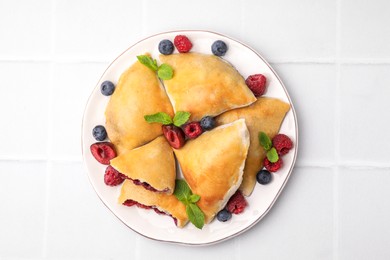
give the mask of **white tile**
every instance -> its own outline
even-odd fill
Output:
[[[81,146],[80,141],[82,117],[88,98],[105,69],[108,64],[80,63],[73,64],[69,63],[56,64],[54,68],[54,78],[57,82],[52,86],[53,98],[51,112],[52,138],[51,143],[51,157],[57,159],[68,158],[72,160],[81,160]]]
[[[1,216],[0,227],[0,260],[7,257],[18,258],[42,258],[44,232],[46,177],[46,163],[32,162],[31,163],[15,161],[16,162],[0,162],[0,212]]]
[[[359,163],[383,163],[388,164],[390,161],[390,155],[388,147],[390,146],[390,126],[387,114],[390,110],[390,82],[389,65],[346,65],[341,67],[341,126],[340,149],[342,159]]]
[[[169,244],[165,244],[160,242],[153,241],[142,237],[140,240],[138,249],[139,251],[140,259],[159,259],[163,260],[178,259],[196,259],[209,260],[222,259],[226,260],[241,259],[237,254],[238,250],[237,237],[224,242],[215,245],[200,247],[192,247]],[[151,247],[154,250],[150,250]]]
[[[62,56],[74,55],[78,57],[102,57],[110,61],[131,45],[138,41],[142,30],[142,6],[141,1],[128,1],[124,0],[116,1],[103,0],[99,1],[90,0],[82,1],[68,1],[56,0],[56,7],[55,15],[56,39],[56,54]]]
[[[241,34],[240,30],[242,17],[241,12],[242,6],[241,1],[233,0],[217,0],[213,1],[205,0],[200,0],[192,2],[185,2],[177,0],[169,2],[157,0],[146,0],[144,3],[145,10],[144,25],[144,34],[147,35],[161,32],[186,29],[203,30],[208,30],[222,33],[235,38],[240,38]]]
[[[50,70],[48,64],[42,63],[1,62],[0,67],[2,83],[0,87],[2,100],[0,103],[1,119],[1,132],[2,144],[0,147],[0,158],[23,158],[27,157],[34,158],[41,158],[46,156],[47,141],[48,111],[48,87]]]
[[[343,58],[347,58],[380,59],[390,59],[390,33],[389,20],[390,2],[381,0],[377,1],[353,0],[341,0],[341,7],[340,21],[341,29],[341,55]]]
[[[339,185],[340,199],[339,207],[340,221],[339,227],[340,231],[340,242],[339,259],[349,260],[382,259],[390,259],[390,250],[389,246],[390,236],[390,205],[389,201],[390,193],[389,187],[390,179],[390,169],[344,169],[339,170],[340,181]]]
[[[279,59],[302,59],[331,58],[335,56],[336,36],[336,0],[320,0],[322,1],[299,0],[288,1],[280,0],[272,1],[258,0],[245,1],[244,10],[242,14],[244,18],[244,23],[241,29],[245,38],[241,40],[246,42],[270,60]]]
[[[336,74],[336,69],[334,65],[318,64],[311,64],[307,65],[303,64],[272,64],[284,83],[292,99],[293,104],[296,110],[299,126],[299,152],[297,164],[329,163],[334,161],[335,137],[335,96],[336,82],[335,78]]]
[[[50,22],[51,18],[50,12],[51,8],[51,0],[45,0],[34,1],[24,0],[16,0],[14,1],[0,1],[0,29],[0,40],[1,44],[0,53],[1,56],[27,56],[46,55],[50,53],[51,26]]]
[[[325,168],[295,168],[290,179],[278,200],[274,206],[266,216],[256,225],[251,229],[240,236],[240,251],[241,259],[276,259],[280,260],[285,259],[332,259],[333,253],[333,170]]]
[[[82,163],[53,163],[50,168],[49,210],[48,221],[47,250],[47,258],[53,259],[134,259],[135,253],[134,247],[136,234],[129,229],[116,218],[103,204],[93,190],[83,169]]]

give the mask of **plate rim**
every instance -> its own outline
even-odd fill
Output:
[[[265,217],[276,202],[288,181],[294,168],[298,154],[299,144],[299,137],[298,120],[296,112],[290,96],[282,80],[273,68],[263,56],[257,51],[245,43],[230,36],[210,30],[183,29],[181,30],[173,30],[156,33],[143,38],[131,45],[122,52],[114,59],[110,63],[103,72],[101,76],[92,90],[87,100],[82,117],[81,130],[81,154],[84,170],[93,189],[96,195],[106,208],[127,227],[138,234],[146,238],[156,241],[171,244],[175,244],[179,245],[197,247],[214,245],[228,240],[240,235],[247,231],[257,224],[261,219]],[[280,187],[276,195],[265,211],[252,223],[248,226],[228,236],[212,241],[204,243],[195,243],[158,239],[139,232],[131,227],[123,220],[115,214],[99,195],[91,180],[84,158],[84,142],[83,138],[84,120],[86,115],[86,111],[91,101],[92,96],[95,91],[95,89],[99,87],[98,84],[111,66],[124,54],[129,50],[141,42],[153,37],[170,33],[195,33],[207,33],[225,37],[240,44],[250,50],[261,59],[264,63],[272,72],[276,77],[283,89],[290,104],[290,108],[294,118],[295,134],[295,143],[294,145],[295,153],[292,160],[291,166],[284,181]]]

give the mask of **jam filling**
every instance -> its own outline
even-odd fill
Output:
[[[177,219],[171,215],[165,212],[161,211],[154,206],[147,206],[145,205],[130,199],[129,199],[124,202],[123,201],[123,205],[128,206],[130,207],[135,205],[140,208],[147,209],[153,209],[157,214],[161,215],[165,215],[169,216],[173,219],[176,226],[177,226]]]
[[[135,179],[137,180],[132,179],[128,177],[125,177],[130,180],[136,185],[140,185],[146,189],[153,192],[160,192],[160,193],[169,191],[169,189],[167,188],[163,190],[160,191],[156,189],[146,182],[140,182],[142,181]]]

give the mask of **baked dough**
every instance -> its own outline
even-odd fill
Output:
[[[255,97],[248,87],[247,87],[243,78],[233,66],[216,56],[197,53],[179,53],[181,54],[164,55],[160,55],[160,59],[163,63],[167,63],[173,68],[174,74],[172,79],[163,81],[175,112],[180,111],[186,111],[191,113],[190,121],[198,121],[203,117],[207,115],[212,116],[218,115],[228,110],[240,107],[246,106],[256,101]]]
[[[128,177],[133,180],[137,180],[148,183],[151,186],[158,191],[172,194],[175,186],[176,170],[174,156],[172,149],[166,140],[164,136],[160,136],[151,142],[142,146],[121,154],[110,161],[111,166]]]
[[[228,200],[236,191],[241,183],[242,179],[244,164],[247,155],[249,144],[249,134],[244,120],[241,119],[229,124],[218,127],[210,131],[204,133],[197,138],[189,141],[180,149],[174,151],[182,170],[185,179],[194,194],[198,194],[201,198],[197,204],[205,214],[205,223],[209,223],[215,216],[226,204]]]
[[[245,165],[243,181],[240,187],[240,189],[245,196],[249,196],[252,192],[256,183],[256,174],[263,166],[263,161],[266,155],[265,151],[260,144],[258,138],[259,131],[265,132],[271,139],[278,133],[283,120],[290,107],[290,105],[280,100],[272,98],[261,97],[253,104],[248,107],[238,109],[229,111],[221,115],[216,118],[217,124],[220,125],[232,122],[238,119],[245,119],[250,135],[250,145],[248,154]]]
[[[137,61],[122,74],[114,92],[109,101],[105,112],[106,120],[105,124],[109,139],[115,146],[118,154],[144,144],[154,139],[158,136],[162,134],[161,124],[150,124],[145,121],[144,115],[153,114],[159,112],[165,112],[173,117],[173,109],[163,88],[155,73],[144,65]]]
[[[166,214],[170,215],[177,220],[177,226],[181,227],[185,226],[188,221],[188,219],[184,204],[177,199],[174,195],[170,195],[162,193],[158,193],[149,191],[138,185],[135,185],[131,180],[125,180],[122,186],[120,195],[118,201],[121,205],[127,200],[132,200],[144,205],[154,207],[161,211],[165,212]]]

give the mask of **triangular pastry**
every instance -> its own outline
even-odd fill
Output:
[[[241,184],[245,159],[246,159],[249,145],[249,134],[244,120],[238,120],[233,123],[221,126],[204,133],[197,138],[189,141],[180,149],[174,151],[180,165],[184,177],[194,194],[198,194],[201,198],[197,204],[205,215],[205,223],[209,223],[214,217],[226,204],[228,200],[236,191]]]
[[[181,54],[164,55],[160,55],[160,60],[164,63],[166,63],[172,67],[174,72],[173,78],[169,80],[164,80],[164,84],[175,111],[186,111],[191,113],[190,121],[198,121],[205,116],[216,116],[228,110],[240,107],[246,106],[256,101],[255,97],[245,83],[244,79],[234,67],[217,56],[197,53],[179,53]]]
[[[110,161],[111,166],[132,180],[135,184],[140,185],[149,190],[153,191],[164,192],[168,194],[172,194],[174,190],[175,185],[176,171],[174,155],[170,146],[164,136],[160,136],[151,142],[142,146],[129,151],[126,151]]]
[[[144,116],[149,114],[153,114],[159,112],[164,112],[173,117],[173,109],[167,96],[155,72],[144,65],[137,61],[122,74],[116,87],[114,92],[109,101],[105,112],[106,120],[105,124],[109,139],[115,145],[118,155],[124,151],[133,149],[150,141],[162,134],[161,124],[150,124],[145,121]]]
[[[264,132],[272,139],[279,131],[282,122],[286,114],[290,110],[290,105],[278,99],[262,97],[258,99],[255,103],[247,107],[229,111],[221,115],[216,118],[217,124],[221,125],[232,122],[238,119],[245,119],[250,135],[250,145],[248,154],[245,165],[243,181],[240,187],[240,189],[245,196],[249,196],[252,192],[256,183],[256,174],[263,166],[263,161],[266,155],[265,151],[260,144],[258,138],[259,132]]]
[[[143,208],[150,209],[154,209],[157,213],[161,214],[165,214],[170,216],[174,219],[175,223],[178,227],[183,227],[188,221],[186,210],[184,204],[177,199],[174,195],[170,195],[162,193],[158,193],[149,191],[135,184],[129,180],[125,180],[122,187],[118,202],[125,205],[130,206],[136,205]]]

